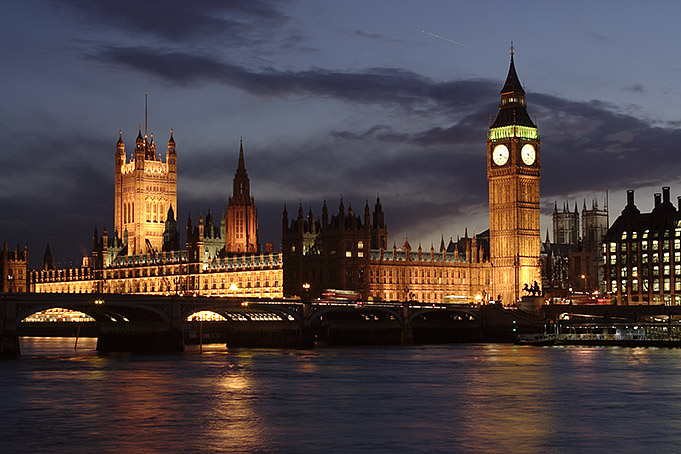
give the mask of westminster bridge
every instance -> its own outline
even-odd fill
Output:
[[[542,320],[521,311],[511,311],[498,306],[427,304],[417,302],[375,301],[328,301],[313,299],[276,299],[233,297],[167,296],[126,294],[2,293],[0,297],[0,355],[4,357],[19,357],[19,337],[23,320],[37,312],[58,308],[81,312],[93,318],[98,352],[182,352],[188,333],[200,332],[199,342],[205,332],[217,333],[228,347],[266,347],[311,348],[316,344],[346,345],[377,344],[407,345],[412,344],[491,341],[512,342],[516,332],[531,332],[541,328]],[[195,314],[204,311],[217,313],[225,319],[217,322],[197,322]]]

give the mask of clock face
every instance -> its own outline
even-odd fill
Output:
[[[521,150],[521,156],[523,163],[527,165],[531,165],[535,162],[536,156],[536,152],[534,146],[530,144],[525,144]]]
[[[509,156],[509,152],[508,147],[502,144],[496,146],[493,150],[492,158],[494,163],[499,166],[504,165],[508,160]]]

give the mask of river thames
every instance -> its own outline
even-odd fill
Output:
[[[162,453],[191,452],[353,453],[358,452],[461,452],[484,453],[517,452],[668,452],[681,443],[681,349],[602,347],[538,347],[497,344],[297,350],[227,349],[223,346],[188,346],[185,354],[157,356],[97,355],[94,339],[79,339],[77,352],[72,338],[21,338],[22,358],[0,362],[1,442],[3,452],[27,453],[100,452]]]

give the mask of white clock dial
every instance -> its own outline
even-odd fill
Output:
[[[530,144],[525,144],[521,150],[521,156],[523,163],[527,165],[531,165],[535,162],[536,156],[536,152],[534,146]]]
[[[499,166],[504,165],[508,161],[509,155],[509,150],[506,145],[500,144],[502,145],[498,145],[494,148],[492,158],[494,163]]]

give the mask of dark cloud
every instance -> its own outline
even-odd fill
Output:
[[[467,109],[471,103],[490,93],[492,82],[480,80],[470,80],[442,83],[434,81],[410,71],[392,68],[376,68],[355,72],[344,72],[316,69],[301,71],[283,71],[270,68],[259,70],[250,70],[244,67],[219,61],[213,58],[173,51],[161,52],[157,49],[142,47],[105,47],[91,57],[104,63],[120,66],[125,69],[146,73],[169,83],[180,85],[199,82],[219,83],[238,88],[257,96],[314,96],[331,98],[353,103],[370,104],[391,104],[413,109],[428,109],[434,100],[453,109]]]
[[[232,0],[199,0],[190,2],[151,0],[141,2],[136,0],[119,0],[114,2],[79,0],[61,0],[54,3],[55,8],[65,9],[83,19],[82,24],[97,24],[97,26],[145,36],[151,36],[170,43],[185,43],[189,41],[213,41],[228,38],[231,46],[240,45],[250,45],[270,39],[275,30],[283,28],[290,20],[284,12],[289,2],[283,1],[251,0],[246,1]]]

